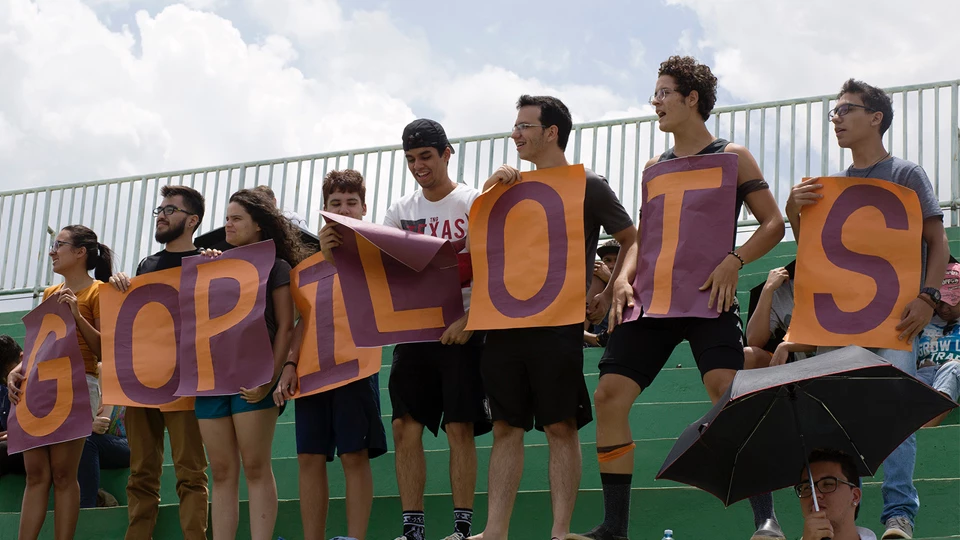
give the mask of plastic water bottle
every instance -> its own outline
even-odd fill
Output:
[[[673,531],[670,529],[666,529],[664,532],[663,539],[661,540],[674,540]]]

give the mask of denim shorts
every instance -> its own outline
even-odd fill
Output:
[[[229,395],[225,396],[198,396],[195,400],[195,410],[197,419],[214,419],[227,417],[241,413],[261,410],[276,407],[272,395],[272,390],[265,398],[258,402],[254,403],[250,403],[243,399],[240,394]]]

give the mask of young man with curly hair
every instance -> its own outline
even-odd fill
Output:
[[[705,126],[715,103],[717,79],[708,67],[691,57],[672,56],[661,64],[651,104],[655,106],[661,131],[674,134],[675,146],[648,161],[645,168],[658,162],[681,157],[727,152],[738,155],[737,204],[729,208],[730,219],[736,221],[743,203],[748,205],[760,225],[743,246],[730,252],[715,268],[706,283],[690,282],[680,286],[711,291],[710,308],[717,308],[718,318],[642,318],[622,325],[622,309],[634,302],[631,284],[636,274],[639,236],[623,258],[623,268],[615,280],[609,322],[611,336],[600,364],[600,379],[594,397],[597,414],[597,450],[604,496],[604,522],[585,535],[567,535],[574,539],[619,540],[627,538],[635,444],[630,430],[629,413],[639,394],[651,384],[675,348],[684,339],[688,340],[710,399],[715,403],[725,392],[744,362],[741,320],[736,295],[738,274],[743,265],[762,257],[780,241],[784,233],[783,218],[754,158],[745,147],[714,137]],[[753,539],[784,538],[773,512],[772,498],[768,495],[752,500],[757,530]],[[639,231],[644,226],[641,215]]]

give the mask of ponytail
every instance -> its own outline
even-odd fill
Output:
[[[93,256],[88,255],[88,260],[87,265],[89,270],[93,262],[92,268],[94,271],[94,278],[103,282],[108,282],[113,273],[113,262],[114,256],[112,250],[104,244],[98,242],[97,247],[97,253]]]

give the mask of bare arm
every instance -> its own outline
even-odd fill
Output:
[[[605,294],[611,294],[613,289],[612,285],[623,272],[625,267],[632,267],[635,274],[637,250],[635,246],[639,239],[638,227],[630,226],[617,233],[612,235],[621,247],[613,270],[604,291]],[[631,265],[626,264],[628,260],[633,260]],[[632,258],[628,255],[633,254]],[[630,280],[632,283],[632,276]]]
[[[274,306],[274,314],[277,330],[273,345],[274,361],[274,375],[272,379],[276,380],[283,364],[287,360],[294,332],[294,322],[295,310],[289,284],[276,288],[271,292]]]
[[[800,213],[803,207],[808,205],[815,204],[824,196],[817,191],[822,187],[822,183],[819,183],[820,178],[810,178],[792,187],[785,208],[786,214],[791,226],[795,241],[799,243],[800,236],[801,218]]]
[[[82,316],[77,319],[77,326],[78,330],[90,349],[97,358],[100,358],[102,353],[101,346],[100,319],[94,319],[93,325]]]
[[[773,269],[769,272],[756,307],[747,324],[747,346],[762,347],[770,340],[771,331],[770,329],[771,323],[772,300],[775,292],[789,280],[789,274],[786,269],[781,267]]]
[[[949,246],[942,219],[938,217],[931,217],[923,221],[922,235],[927,244],[926,273],[924,287],[941,288],[944,274],[950,257]]]
[[[769,325],[773,294],[774,290],[770,290],[768,287],[764,286],[756,307],[753,313],[748,320],[746,332],[747,346],[756,347],[763,347],[769,341],[771,334]]]
[[[771,191],[767,189],[751,192],[745,197],[745,201],[753,214],[759,222],[759,226],[747,241],[739,248],[738,253],[745,263],[755,261],[767,253],[781,241],[785,232],[784,220]],[[738,184],[757,179],[762,179],[762,172],[753,157],[745,147],[734,144],[727,145],[727,151],[737,153],[739,167]]]

